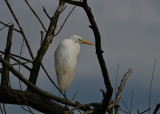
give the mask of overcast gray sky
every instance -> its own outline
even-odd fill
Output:
[[[118,85],[128,68],[132,68],[133,72],[128,79],[122,94],[122,98],[130,109],[130,103],[132,91],[134,92],[133,101],[133,113],[137,110],[142,111],[148,109],[148,100],[150,83],[155,59],[157,59],[155,71],[152,88],[151,103],[152,111],[160,101],[159,80],[160,82],[160,53],[159,51],[160,47],[159,42],[160,44],[160,1],[158,0],[97,0],[88,0],[89,4],[91,7],[101,34],[102,40],[102,47],[104,51],[104,56],[114,90],[118,64],[120,65],[118,79]],[[104,86],[101,72],[98,61],[96,57],[94,46],[81,45],[81,51],[79,56],[75,79],[67,91],[68,96],[71,98],[77,90],[78,94],[76,100],[82,103],[99,102],[102,98],[100,88],[104,89]],[[55,37],[45,56],[43,61],[44,65],[51,76],[56,82],[56,76],[54,66],[54,52],[58,44],[62,39],[67,38],[74,34],[81,36],[84,39],[90,42],[94,43],[94,39],[92,31],[89,27],[89,22],[85,13],[81,8],[77,7],[73,12],[67,21],[64,27],[58,36]],[[26,34],[35,56],[40,44],[40,32],[42,28],[23,0],[15,0],[10,2]],[[50,15],[53,15],[58,5],[58,0],[46,0],[34,1],[28,0],[31,4],[42,20],[47,29],[48,27],[49,21],[43,12],[42,6],[44,6]],[[15,28],[18,28],[9,11],[4,1],[5,0],[0,0],[0,21],[7,23],[11,22],[15,24]],[[38,86],[54,94],[55,91],[58,96],[58,93],[55,89],[52,84],[50,84],[43,71],[41,71],[38,81]],[[18,54],[21,47],[22,37],[15,32],[13,37],[12,52]],[[7,28],[6,28],[0,32],[0,50],[4,50],[7,32]],[[66,10],[61,15],[58,24],[58,29],[73,6],[67,5]],[[29,57],[28,52],[24,46],[23,55]],[[12,78],[11,83],[16,87],[16,79]],[[10,107],[7,109],[9,114],[15,110]],[[120,102],[121,109],[126,110],[122,102]],[[28,77],[28,72],[24,72],[27,79]],[[19,109],[17,113],[22,113]],[[3,27],[1,24],[0,28]]]

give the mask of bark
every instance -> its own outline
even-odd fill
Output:
[[[6,88],[4,87],[5,88],[0,88],[0,102],[2,103],[9,104],[13,104],[29,106],[43,113],[52,114],[62,114],[66,112],[67,110],[67,109],[60,105],[56,103],[45,97],[38,95],[38,94],[26,91],[15,90],[14,88],[14,90],[10,88]]]

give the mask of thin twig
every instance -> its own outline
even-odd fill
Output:
[[[128,70],[125,74],[122,80],[121,81],[120,85],[118,89],[118,91],[116,95],[115,101],[107,107],[109,108],[107,109],[110,109],[117,105],[120,99],[121,98],[123,103],[123,99],[121,97],[121,94],[124,86],[129,76],[132,72],[133,70],[132,69],[128,69]],[[129,112],[128,106],[127,108],[128,112]],[[124,102],[124,104],[125,104],[125,103]]]
[[[28,104],[22,91],[22,86],[20,80],[19,81],[20,89],[22,93],[22,95],[27,106],[29,110],[25,109],[22,105],[20,105],[24,110],[33,114],[33,113]],[[24,39],[23,39],[20,50],[20,55],[19,56],[21,57],[23,52],[24,43]],[[21,65],[22,64],[19,64],[18,72],[19,71],[20,73]],[[21,63],[21,59],[20,57],[19,60]]]
[[[9,0],[5,0],[6,3],[14,19],[19,27],[19,28],[21,32],[21,34],[23,37],[27,46],[29,53],[32,59],[34,59],[33,52],[32,54],[31,48],[27,39],[21,26],[16,16],[13,11],[9,2],[7,1]]]
[[[75,107],[65,113],[65,114],[69,114],[75,110],[77,110],[83,107],[88,107],[89,108],[91,106],[96,107],[102,105],[102,103],[91,103],[89,104],[83,104]],[[88,110],[89,110],[89,109],[88,108]]]
[[[118,63],[117,70],[116,79],[115,92],[115,96],[116,98],[117,88],[117,83],[119,71],[119,65]]]
[[[63,1],[68,3],[74,5],[78,6],[83,7],[84,3],[83,5],[83,2],[79,1],[69,0],[63,0]]]
[[[59,30],[54,36],[57,36],[59,34],[67,20],[73,11],[76,7],[77,6],[74,6],[65,19]]]
[[[0,31],[3,30],[7,25],[9,28],[9,24],[12,22],[8,22],[10,23],[3,25],[5,26],[1,28]],[[1,20],[0,22],[1,24]]]
[[[78,90],[74,95],[71,101],[73,101],[78,93]]]
[[[3,114],[3,111],[0,103],[0,109],[2,114]]]
[[[122,102],[129,113],[129,109],[127,105],[123,99],[122,100],[122,95],[120,98]]]
[[[65,94],[63,94],[63,93],[55,83],[51,78],[43,65],[44,64],[41,64],[42,68],[46,74],[48,78],[51,82],[56,88],[64,97],[66,100],[67,98]]]
[[[44,32],[42,31],[40,31],[41,35],[41,39],[40,46],[42,45],[44,38]]]
[[[149,97],[149,108],[152,108],[150,106],[151,102],[151,98],[152,88],[152,84],[154,76],[155,69],[156,65],[156,57],[155,60],[153,69],[151,82],[150,86]],[[148,114],[150,114],[150,110],[149,109]]]
[[[11,56],[15,57],[20,58],[25,61],[32,61],[26,58],[18,56],[20,55],[12,54],[11,52]],[[6,52],[4,52],[0,50],[0,53],[4,54]]]
[[[25,64],[30,63],[32,62],[28,61],[30,62],[21,62],[15,58],[11,56],[11,60],[12,59],[18,63],[11,64],[13,65],[12,66],[21,64],[22,66],[26,68],[26,69],[30,71],[32,69]]]
[[[142,114],[149,111],[151,108],[148,109],[142,112],[139,112],[137,108],[137,110],[138,114]]]
[[[43,5],[43,10],[47,17],[51,20],[51,18],[46,10],[44,6]]]
[[[45,32],[47,32],[47,31],[44,25],[41,20],[37,14],[28,2],[29,1],[25,0],[25,2],[28,6],[32,12],[36,17],[40,23]]]
[[[133,96],[134,92],[132,91],[131,101],[130,114],[131,114],[132,110],[133,102]]]
[[[14,24],[10,25],[8,32],[7,40],[4,54],[4,59],[8,62],[10,63],[10,59],[11,49],[12,40],[13,32],[14,25],[12,25]],[[2,64],[3,68],[2,67],[2,72],[1,83],[2,87],[7,86],[5,87],[9,87],[10,82],[9,75],[9,71],[6,66]]]
[[[5,107],[5,104],[3,102],[3,110],[5,114],[7,114]]]
[[[25,109],[21,104],[19,104],[23,110],[24,110],[32,114],[34,114],[30,108],[25,98],[25,94],[24,96],[22,89],[21,81],[19,80],[20,89],[22,93],[22,95],[27,107],[28,107],[29,110]],[[19,68],[20,68],[20,67],[19,66]]]
[[[3,23],[5,22],[0,21],[0,23],[4,25],[5,26],[9,27],[9,25],[8,24],[12,22],[10,22],[7,24]],[[19,33],[21,33],[21,31],[19,31],[19,30],[14,28],[15,31]]]
[[[122,109],[118,109],[121,111],[127,114],[128,112]]]
[[[160,108],[160,103],[158,104],[157,105],[153,113],[153,114],[157,114],[157,113]]]

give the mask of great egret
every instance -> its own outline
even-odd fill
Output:
[[[70,39],[65,39],[61,41],[56,50],[54,55],[55,59],[55,66],[57,77],[58,83],[61,91],[65,91],[70,85],[74,78],[76,66],[77,64],[77,58],[79,54],[80,50],[80,44],[78,43],[90,44],[88,45],[93,45],[93,44],[83,40],[82,38],[76,35],[74,35],[69,38]]]

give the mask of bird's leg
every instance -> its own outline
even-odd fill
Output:
[[[67,99],[66,91],[65,89],[64,94]],[[69,109],[68,108],[68,107],[65,103],[65,108]]]
[[[67,96],[66,93],[66,89],[64,92],[65,98]]]
[[[58,95],[60,98],[60,91]]]

